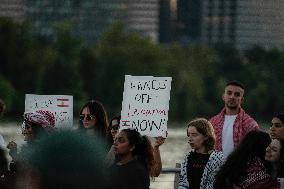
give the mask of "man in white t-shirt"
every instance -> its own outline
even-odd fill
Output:
[[[244,99],[244,87],[240,82],[236,81],[227,82],[224,92],[222,96],[225,106],[221,112],[213,117],[209,120],[212,124],[214,128],[216,136],[216,151],[222,151],[225,157],[229,155],[240,142],[243,137],[250,131],[259,129],[257,122],[247,114],[245,112],[241,107],[241,105]]]

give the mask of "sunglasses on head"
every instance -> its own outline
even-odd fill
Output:
[[[95,116],[88,114],[81,114],[79,117],[79,118],[82,122],[84,119],[85,117],[87,121],[89,121],[95,119]]]

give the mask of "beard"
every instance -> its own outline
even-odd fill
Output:
[[[229,101],[226,103],[226,107],[232,110],[234,110],[238,109],[239,105],[234,101]]]

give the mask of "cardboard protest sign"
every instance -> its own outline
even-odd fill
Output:
[[[126,75],[125,77],[123,97],[121,117],[120,129],[130,128],[134,128],[138,130],[141,134],[153,137],[160,136],[166,136],[168,116],[169,105],[171,85],[171,77],[164,77],[142,76],[134,76]]]
[[[63,95],[44,95],[26,94],[25,105],[25,112],[29,112],[39,110],[47,110],[53,113],[55,117],[55,127],[72,127],[73,125],[73,96]]]

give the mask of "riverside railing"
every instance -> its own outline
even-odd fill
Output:
[[[181,167],[180,163],[176,163],[176,167],[174,168],[162,168],[161,174],[173,174],[175,175],[174,180],[174,189],[177,189],[178,187],[179,177],[180,169],[180,165]]]

